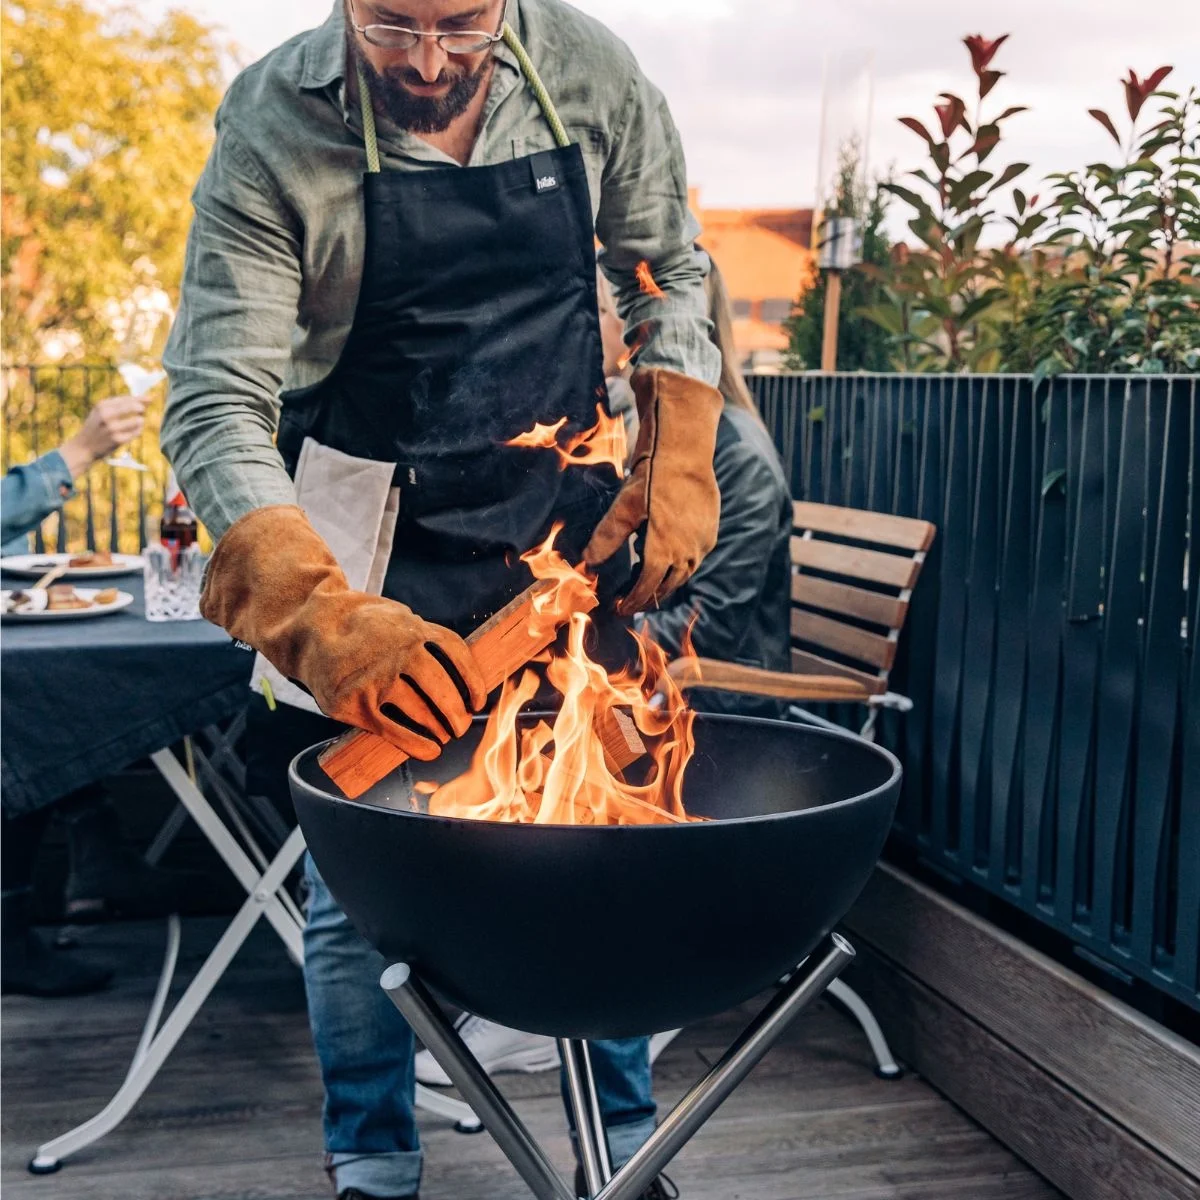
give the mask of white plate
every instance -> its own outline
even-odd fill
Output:
[[[46,553],[14,555],[0,558],[0,569],[21,576],[37,579],[54,567],[80,555],[67,553]],[[69,567],[59,579],[65,580],[91,578],[103,578],[143,572],[144,560],[140,555],[114,554],[112,566],[82,567]]]
[[[108,604],[94,605],[88,608],[49,610],[27,613],[6,611],[8,599],[12,592],[4,589],[0,594],[0,620],[21,622],[61,620],[92,617],[117,612],[132,604],[134,597],[129,592],[119,591],[115,600]],[[80,598],[90,600],[102,589],[79,587],[74,589]]]

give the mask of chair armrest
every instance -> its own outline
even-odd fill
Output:
[[[793,674],[789,672],[778,672],[710,659],[693,657],[682,657],[669,663],[668,674],[680,690],[695,686],[786,700],[836,701],[866,701],[871,693],[863,684],[855,680],[838,676]]]

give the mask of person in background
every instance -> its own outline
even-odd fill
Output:
[[[27,536],[47,517],[58,510],[74,493],[74,482],[92,466],[140,434],[144,423],[145,400],[122,394],[102,400],[92,408],[79,432],[55,449],[24,465],[12,468],[0,481],[0,546],[5,554],[22,552],[27,549]]]
[[[105,987],[112,975],[111,969],[51,950],[32,928],[32,881],[37,852],[50,817],[56,813],[67,825],[70,866],[67,887],[68,916],[74,921],[96,919],[116,910],[135,916],[157,915],[175,909],[187,876],[152,867],[123,842],[116,810],[102,786],[93,783],[34,811],[4,816],[0,845],[0,992],[54,997],[83,994]],[[13,468],[0,482],[0,540],[7,554],[28,550],[28,534],[72,497],[74,484],[90,467],[141,434],[146,400],[124,395],[102,400],[92,409],[79,432],[59,446],[28,464]]]
[[[713,464],[721,498],[717,543],[692,577],[657,609],[637,615],[635,626],[649,633],[674,658],[680,656],[689,624],[694,654],[783,672],[789,669],[790,538],[792,527],[792,501],[782,465],[740,371],[733,340],[731,311],[723,279],[715,263],[710,262],[706,285],[712,340],[722,354],[719,387],[723,400]],[[460,1035],[487,1071],[535,1073],[558,1066],[557,1046],[552,1038],[519,1032],[465,1013],[458,1025]],[[598,271],[598,300],[610,413],[625,417],[628,445],[634,445],[637,425],[636,406],[624,403],[627,350],[606,280]],[[780,718],[778,701],[712,690],[689,689],[689,703],[696,709]],[[416,1078],[426,1085],[449,1086],[449,1077],[426,1050],[416,1056]],[[678,1030],[652,1036],[649,1053],[652,1063]]]
[[[706,279],[712,340],[722,354],[722,369],[718,387],[724,400],[713,463],[721,499],[717,544],[692,577],[656,610],[640,614],[635,622],[675,658],[681,654],[689,625],[695,655],[777,671],[790,670],[789,614],[791,565],[790,543],[793,521],[792,497],[782,464],[742,375],[733,340],[731,308],[722,276],[714,261]],[[731,693],[690,689],[689,702],[697,709],[772,717],[782,716],[778,702]]]

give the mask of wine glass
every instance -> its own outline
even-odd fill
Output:
[[[130,394],[136,398],[141,398],[146,395],[166,377],[162,369],[148,370],[133,362],[123,362],[118,365],[117,370]],[[119,455],[105,459],[106,464],[115,468],[123,468],[141,471],[149,471],[148,467],[136,459],[127,448]]]

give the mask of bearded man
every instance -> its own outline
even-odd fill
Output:
[[[215,147],[197,187],[181,302],[165,358],[171,385],[162,441],[191,503],[217,540],[206,581],[202,612],[260,653],[255,675],[289,706],[264,720],[250,775],[351,724],[380,734],[416,759],[431,759],[486,703],[481,675],[462,638],[530,582],[519,556],[561,522],[560,550],[591,565],[623,614],[652,608],[688,578],[715,542],[719,501],[711,463],[719,414],[720,359],[707,334],[704,258],[695,251],[680,143],[663,98],[611,32],[558,0],[338,0],[326,24],[285,44],[237,77],[219,111]],[[310,861],[305,974],[314,1039],[324,1078],[327,1164],[339,1197],[415,1198],[423,1165],[413,1113],[413,1035],[377,985],[382,962],[342,915]],[[594,273],[596,239],[622,318],[641,343],[632,383],[640,415],[639,441],[624,482],[606,468],[558,469],[556,458],[504,445],[537,423],[589,428],[605,395]],[[592,1044],[600,1103],[614,1163],[625,1161],[655,1127],[646,1039]],[[647,262],[659,289],[651,296],[638,288],[637,267]],[[641,558],[631,579],[630,538]]]

